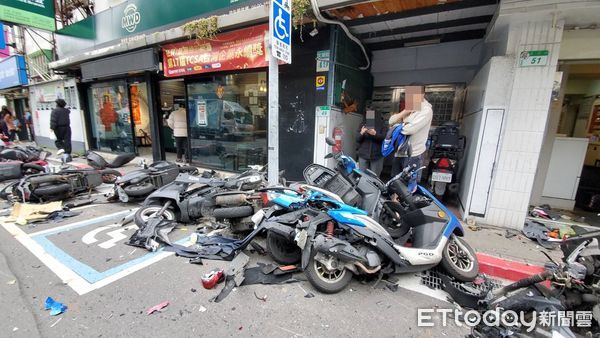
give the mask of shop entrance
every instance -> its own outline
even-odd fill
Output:
[[[165,151],[167,160],[171,160],[175,158],[176,148],[175,140],[173,134],[173,130],[168,126],[167,121],[171,113],[178,109],[182,104],[185,105],[185,85],[183,79],[176,79],[174,80],[164,80],[159,82],[160,96],[160,109],[158,113],[160,114],[160,128],[162,144]]]
[[[536,181],[531,204],[550,211],[555,215],[563,215],[571,221],[600,226],[600,163],[600,61],[592,62],[564,62],[557,73],[550,111],[550,120],[538,167],[538,174],[545,172],[545,179]],[[562,216],[561,221],[565,222]]]
[[[146,82],[118,80],[114,81],[94,84],[88,90],[90,106],[91,148],[97,150],[108,152],[126,153],[135,152],[139,149],[142,153],[151,147],[150,124],[147,86]]]

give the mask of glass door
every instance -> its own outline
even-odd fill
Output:
[[[219,75],[187,84],[188,106],[188,122],[189,126],[192,161],[220,169],[235,171],[242,171],[247,169],[249,165],[265,165],[267,161],[267,140],[266,136],[267,124],[266,116],[267,108],[266,72],[254,72],[239,74]]]
[[[131,111],[130,111],[128,86],[125,81],[113,81],[93,85],[88,91],[90,106],[90,118],[92,134],[92,148],[100,151],[126,153],[135,152],[135,147],[133,133]]]

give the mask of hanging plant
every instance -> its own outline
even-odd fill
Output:
[[[312,7],[311,6],[311,0],[292,0],[292,22],[294,29],[302,26],[304,22],[304,18]]]
[[[217,16],[210,16],[212,17],[198,19],[187,23],[182,26],[184,32],[188,35],[189,39],[195,38],[196,39],[210,39],[214,38],[219,31],[218,28],[218,23]]]

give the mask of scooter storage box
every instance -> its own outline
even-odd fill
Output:
[[[341,174],[337,174],[326,182],[323,188],[337,195],[347,204],[353,206],[357,206],[360,202],[361,197],[358,192],[354,188],[351,183],[346,180]]]
[[[22,169],[21,171],[22,162],[14,161],[11,161],[7,162],[1,162],[0,165],[0,181],[4,181],[5,180],[21,178],[22,176]]]

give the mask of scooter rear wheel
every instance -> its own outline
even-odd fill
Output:
[[[123,188],[124,192],[128,195],[132,197],[138,197],[147,195],[151,193],[155,189],[153,184],[149,182],[144,182],[146,183],[143,183],[132,185],[127,186]]]
[[[266,244],[269,255],[278,263],[286,265],[294,264],[301,260],[301,251],[299,247],[293,242],[288,240],[282,236],[270,230],[267,234]]]
[[[479,264],[474,250],[462,238],[452,235],[442,253],[441,267],[449,274],[459,281],[466,282],[473,281],[477,276],[479,272]]]
[[[304,271],[307,278],[311,285],[317,290],[323,293],[331,294],[341,292],[351,282],[353,273],[344,267],[330,270],[326,268],[324,264],[315,259],[316,253],[314,250],[310,258],[307,266]]]

